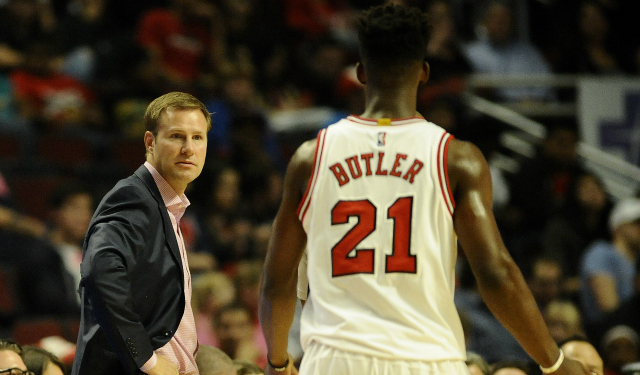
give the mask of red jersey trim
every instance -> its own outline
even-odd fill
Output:
[[[450,134],[445,132],[442,136],[440,140],[438,145],[437,158],[437,168],[438,178],[442,196],[445,203],[450,214],[453,215],[453,203],[452,203],[450,190],[448,185],[447,166],[446,157],[448,150],[448,145],[450,138]]]
[[[443,163],[444,171],[445,181],[450,202],[451,202],[452,209],[455,209],[455,200],[449,183],[448,172],[448,150],[449,144],[452,139],[456,139],[454,138],[456,137],[450,134],[448,138],[444,147]]]
[[[369,119],[354,115],[349,115],[346,119],[353,122],[364,125],[371,126],[378,126],[378,119]],[[391,123],[390,126],[397,126],[410,124],[415,123],[421,121],[427,121],[422,117],[415,116],[417,117],[413,117],[401,119],[391,119]]]
[[[317,180],[318,173],[320,164],[322,157],[326,135],[326,129],[322,129],[318,134],[316,148],[315,152],[312,172],[308,182],[307,187],[304,194],[296,213],[300,220],[302,222],[310,205],[312,192],[314,187]]]

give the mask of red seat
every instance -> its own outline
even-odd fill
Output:
[[[12,329],[11,336],[15,341],[22,345],[35,345],[42,339],[46,337],[53,336],[65,337],[63,325],[60,319],[48,318],[35,318],[33,319],[21,319],[15,322]]]
[[[80,326],[80,319],[71,319],[66,322],[66,327],[65,332],[66,330],[65,338],[69,341],[73,343],[77,342],[77,338],[79,334]]]

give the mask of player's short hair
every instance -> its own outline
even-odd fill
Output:
[[[205,105],[192,95],[187,93],[179,92],[171,92],[157,98],[150,103],[146,110],[144,117],[144,122],[146,130],[151,132],[152,134],[157,135],[159,118],[163,112],[170,108],[173,109],[183,110],[198,109],[203,113],[207,123],[207,130],[211,129],[211,116]]]
[[[426,14],[416,7],[410,7],[393,4],[388,4],[374,7],[364,13],[357,24],[357,28],[360,44],[360,51],[363,61],[370,62],[378,62],[393,65],[413,60],[424,61],[426,57],[428,43],[431,36],[431,28]]]

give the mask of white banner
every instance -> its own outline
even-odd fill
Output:
[[[590,78],[582,79],[578,85],[578,118],[580,126],[581,138],[584,142],[623,159],[635,165],[640,167],[640,79],[636,78],[620,77],[618,78]]]

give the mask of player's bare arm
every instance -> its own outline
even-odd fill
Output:
[[[492,210],[492,187],[488,164],[479,149],[470,143],[454,140],[450,144],[448,158],[448,170],[451,187],[455,198],[454,227],[477,282],[479,291],[484,301],[495,316],[514,336],[530,356],[543,367],[552,367],[559,358],[560,350],[549,334],[543,319],[520,271],[503,244]],[[589,374],[578,362],[565,359],[562,365],[555,373],[560,374]]]
[[[297,299],[296,295],[298,264],[304,252],[306,241],[306,234],[297,215],[297,210],[312,171],[316,140],[306,142],[299,147],[289,163],[285,177],[283,190],[283,198],[278,212],[274,221],[273,232],[269,244],[264,267],[261,291],[260,319],[267,344],[269,362],[276,366],[284,365],[288,358],[287,349],[289,329],[292,323]],[[288,366],[293,368],[292,363]]]

